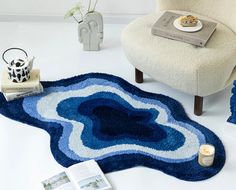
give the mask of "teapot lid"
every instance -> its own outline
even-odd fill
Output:
[[[16,68],[23,67],[27,67],[28,66],[28,62],[24,59],[17,59],[19,58],[12,60],[9,64],[10,67]]]

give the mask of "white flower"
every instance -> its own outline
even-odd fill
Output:
[[[74,14],[77,14],[77,12],[81,12],[82,11],[82,7],[81,3],[77,3],[76,6],[75,6],[68,11],[65,15],[65,19],[66,18],[76,15]]]

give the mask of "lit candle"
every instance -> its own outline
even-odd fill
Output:
[[[205,145],[201,145],[199,151],[198,161],[201,166],[208,167],[213,165],[215,154],[215,147],[213,145],[207,144],[203,144]]]

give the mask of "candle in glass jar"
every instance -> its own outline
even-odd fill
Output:
[[[208,167],[213,165],[215,154],[215,147],[213,145],[207,144],[203,144],[205,145],[201,145],[199,151],[198,161],[201,166],[203,166]]]

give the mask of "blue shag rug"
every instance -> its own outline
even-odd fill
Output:
[[[236,81],[234,81],[232,90],[232,94],[233,94],[230,100],[230,105],[231,115],[227,121],[231,123],[236,124]]]
[[[189,119],[180,103],[173,99],[164,95],[149,93],[141,90],[118,77],[106,74],[92,73],[52,82],[41,82],[45,90],[42,94],[37,96],[6,102],[2,94],[0,94],[0,113],[12,119],[46,130],[51,135],[51,150],[53,155],[57,162],[63,166],[68,167],[76,163],[91,159],[95,159],[105,173],[121,170],[137,166],[144,166],[162,171],[165,173],[183,180],[192,181],[198,181],[207,179],[217,174],[223,168],[225,161],[225,152],[223,144],[213,132],[197,123]],[[216,149],[216,153],[214,165],[208,168],[203,167],[198,164],[198,155],[199,145],[209,143],[214,145]]]

